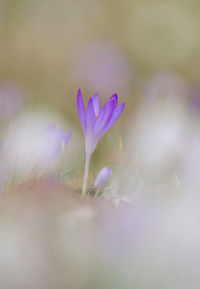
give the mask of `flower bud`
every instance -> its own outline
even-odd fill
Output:
[[[110,179],[112,175],[112,171],[109,166],[105,166],[107,167],[102,168],[96,178],[94,185],[96,187],[102,188],[106,186],[106,185]]]

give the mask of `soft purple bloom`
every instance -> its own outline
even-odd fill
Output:
[[[103,95],[107,95],[111,94],[113,90],[117,89],[121,94],[128,95],[131,89],[133,81],[133,70],[130,62],[126,54],[125,54],[116,46],[111,43],[107,42],[91,42],[86,45],[80,46],[78,54],[74,55],[74,61],[72,61],[72,68],[71,73],[74,77],[79,82],[92,91],[97,91]]]
[[[106,185],[110,179],[112,175],[112,171],[109,166],[105,166],[107,167],[102,168],[96,178],[94,185],[96,187],[102,188],[106,186]]]
[[[81,124],[84,132],[85,138],[85,149],[86,155],[85,172],[84,176],[83,185],[82,195],[84,196],[87,184],[88,173],[89,169],[89,165],[90,159],[95,149],[97,144],[100,139],[113,125],[117,120],[121,114],[124,108],[125,103],[118,105],[118,98],[117,94],[113,94],[103,107],[101,110],[100,103],[98,94],[96,94],[91,98],[89,100],[86,110],[84,104],[81,91],[79,88],[77,98],[77,104],[78,112]]]
[[[189,105],[192,110],[193,108],[193,111],[198,113],[199,115],[200,107],[200,87],[193,87],[190,92],[190,97],[188,101],[189,101]]]
[[[82,96],[81,90],[79,89],[77,97],[77,105],[79,117],[84,131],[86,148],[86,153],[91,155],[94,151],[97,144],[101,137],[112,127],[119,117],[124,109],[125,103],[123,103],[117,106],[118,98],[117,94],[113,94],[101,110],[100,103],[98,94],[96,94],[91,98],[89,100],[86,111],[85,110],[84,104]]]
[[[53,124],[51,125],[49,125],[46,129],[44,137],[44,147],[43,145],[44,153],[44,158],[46,161],[50,161],[51,160],[60,154],[63,149],[65,148],[69,141],[71,137],[71,131],[70,131],[65,135],[62,129],[57,129],[55,125]]]
[[[0,115],[1,119],[5,121],[9,120],[19,112],[23,105],[24,99],[24,94],[21,88],[17,85],[13,83],[1,83],[0,86],[0,104],[1,102],[0,111]]]

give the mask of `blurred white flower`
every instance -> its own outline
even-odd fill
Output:
[[[186,141],[185,140],[184,148],[182,152],[181,162],[180,164],[179,171],[181,179],[182,185],[182,189],[187,193],[187,197],[194,198],[200,198],[199,194],[200,188],[200,128],[198,124],[197,127],[193,126],[193,129],[189,132],[188,133],[188,137]],[[196,193],[196,195],[193,194]]]
[[[44,133],[43,140],[43,155],[44,161],[50,162],[51,161],[61,153],[62,151],[67,145],[71,137],[71,131],[67,131],[69,132],[65,135],[62,129],[60,129],[56,128],[55,124],[50,124],[46,129]]]
[[[130,120],[129,127],[127,134],[127,156],[129,164],[136,168],[141,168],[146,170],[151,174],[161,174],[174,166],[179,158],[183,147],[183,142],[185,139],[185,132],[187,128],[187,114],[182,104],[173,99],[171,99],[166,102],[162,103],[143,104],[135,118]]]
[[[65,169],[69,169],[82,157],[82,148],[79,134],[76,131],[71,124],[65,122],[60,116],[45,110],[37,109],[25,113],[18,117],[9,127],[5,137],[3,151],[2,166],[8,167],[5,171],[6,177],[8,179],[10,175],[15,174],[24,178],[32,174],[40,175],[44,171],[54,170],[61,167],[61,161],[65,163]],[[73,135],[66,148],[66,152],[64,156],[58,153],[63,149],[66,138],[70,138],[70,135],[65,135],[63,131],[68,131],[73,129]],[[47,129],[50,123],[51,125],[53,123],[57,126]]]
[[[178,75],[171,71],[163,71],[161,70],[151,76],[147,83],[145,87],[145,101],[149,101],[152,105],[153,101],[155,103],[159,101],[163,101],[164,102],[174,100],[172,101],[180,100],[186,97],[188,90],[186,82]]]

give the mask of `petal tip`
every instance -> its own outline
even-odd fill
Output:
[[[83,95],[82,94],[82,93],[80,88],[79,87],[77,95],[78,97]]]
[[[115,93],[109,98],[113,100],[114,100],[115,106],[117,106],[118,101],[118,97],[117,93]]]
[[[85,131],[85,120],[86,122],[85,109],[83,99],[80,87],[78,90],[77,99],[77,108],[79,116],[80,121],[84,131]]]

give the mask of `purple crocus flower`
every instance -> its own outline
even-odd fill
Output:
[[[45,161],[50,161],[61,153],[62,149],[65,148],[69,141],[71,137],[71,131],[70,131],[65,135],[62,129],[58,129],[53,123],[46,128],[44,138],[44,146],[43,144],[44,153],[43,153]]]
[[[84,104],[81,91],[79,88],[77,98],[77,104],[78,112],[81,124],[83,128],[85,139],[85,144],[86,160],[82,194],[84,195],[86,190],[88,174],[89,166],[90,159],[95,149],[98,142],[103,135],[112,127],[119,117],[124,109],[125,103],[118,105],[117,106],[118,100],[117,94],[113,94],[101,110],[100,103],[98,94],[96,94],[91,98],[89,100],[86,111],[85,110]]]

